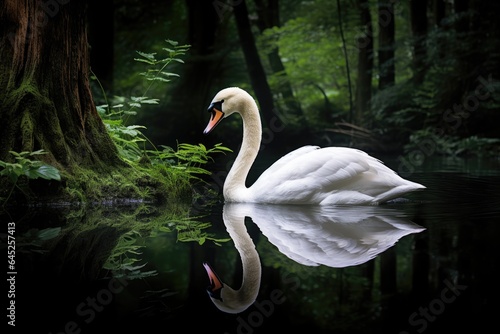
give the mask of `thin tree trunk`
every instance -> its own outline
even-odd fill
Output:
[[[393,2],[388,2],[388,0],[379,0],[378,5],[379,35],[379,48],[378,52],[379,72],[379,79],[378,88],[381,90],[393,85],[395,82],[395,64],[394,60],[395,52],[395,33],[394,10]]]
[[[305,117],[301,107],[294,95],[292,86],[289,80],[284,66],[280,56],[278,47],[274,47],[268,54],[269,64],[274,75],[279,77],[279,82],[278,91],[282,94],[284,103],[288,112],[296,116],[301,120]],[[267,29],[275,27],[280,27],[279,10],[279,0],[267,0],[267,6],[263,0],[255,0],[257,11],[259,29],[262,34]]]
[[[352,88],[350,71],[349,58],[347,52],[346,46],[346,42],[343,27],[342,16],[340,0],[336,0],[339,29],[343,47],[343,51],[345,59],[345,63],[347,76],[348,85],[349,99],[349,122],[353,122],[353,103]]]
[[[427,54],[425,45],[427,34],[427,0],[410,0],[410,15],[411,27],[413,38],[413,79],[417,85],[422,82],[425,74],[425,59]]]
[[[247,68],[249,74],[252,87],[259,103],[262,117],[263,126],[266,127],[273,117],[274,105],[272,93],[256,47],[254,38],[249,20],[246,2],[243,0],[233,8],[240,41],[246,62]]]
[[[469,9],[469,1],[467,0],[454,0],[453,5],[454,13],[460,15],[458,16],[463,15],[463,16],[457,19],[455,24],[457,32],[462,33],[468,32],[469,30],[469,18],[465,15]]]
[[[358,38],[358,73],[357,82],[356,115],[356,119],[357,123],[362,122],[364,117],[369,111],[369,103],[371,99],[372,91],[373,54],[372,22],[370,13],[368,0],[359,0],[360,14],[360,22],[363,29],[363,35]]]
[[[442,25],[442,21],[445,17],[446,13],[446,5],[445,0],[434,0],[433,8],[435,21],[435,25],[439,27],[443,26]]]

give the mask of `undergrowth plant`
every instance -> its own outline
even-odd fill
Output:
[[[162,48],[162,54],[137,51],[138,57],[133,60],[146,65],[146,70],[140,73],[148,83],[142,96],[120,97],[114,97],[111,104],[107,98],[102,85],[101,89],[107,103],[96,107],[111,137],[114,141],[122,158],[130,163],[135,164],[149,160],[154,168],[168,169],[170,173],[177,175],[181,174],[190,178],[196,178],[196,174],[210,174],[202,166],[210,160],[209,154],[231,151],[230,149],[219,144],[210,149],[201,144],[195,145],[183,143],[177,145],[176,149],[166,146],[157,147],[142,133],[146,126],[138,125],[127,125],[130,116],[134,116],[143,105],[152,105],[159,104],[159,99],[146,96],[154,83],[167,83],[180,75],[167,71],[167,66],[174,62],[185,63],[180,57],[186,54],[189,49],[190,45],[180,45],[176,41],[166,40],[166,46]]]
[[[41,161],[34,159],[37,156],[46,154],[45,150],[36,150],[38,151],[29,152],[25,151],[21,152],[9,151],[14,157],[15,162],[11,163],[0,160],[0,176],[4,176],[8,178],[12,186],[6,198],[2,201],[3,205],[8,201],[15,187],[17,187],[23,192],[23,190],[18,187],[18,181],[23,176],[29,179],[35,179],[42,178],[48,180],[55,180],[60,181],[61,177],[58,169]]]

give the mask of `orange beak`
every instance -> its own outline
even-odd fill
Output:
[[[206,271],[209,278],[210,284],[207,290],[211,297],[219,299],[221,299],[220,292],[224,285],[217,275],[213,270],[208,263],[204,262],[203,265]]]
[[[211,118],[207,126],[203,132],[205,134],[209,134],[223,118],[224,117],[224,113],[218,109],[214,107],[210,109],[209,109],[211,113]]]

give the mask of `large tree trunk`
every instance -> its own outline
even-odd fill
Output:
[[[372,22],[370,12],[368,0],[359,0],[360,14],[360,22],[363,29],[363,35],[358,38],[358,73],[356,89],[357,98],[356,99],[356,120],[358,124],[360,124],[369,110],[369,104],[371,99],[372,91],[373,54]]]
[[[126,192],[135,181],[126,163],[119,157],[117,149],[96,110],[91,94],[89,82],[89,49],[86,31],[86,1],[36,1],[4,0],[0,5],[0,35],[2,39],[0,46],[0,160],[13,161],[9,151],[28,152],[44,149],[48,154],[36,157],[57,168],[62,176],[62,182],[28,181],[14,189],[6,178],[0,178],[2,197],[7,188],[20,190],[6,196],[18,203],[34,201],[97,201],[139,196],[139,193]],[[145,181],[144,186],[148,186],[150,181]]]
[[[2,120],[0,124],[0,159],[5,160],[9,150],[20,151],[47,150],[49,154],[46,159],[59,168],[91,165],[96,167],[121,163],[115,146],[108,135],[93,102],[89,86],[89,55],[86,31],[86,5],[84,1],[53,1],[33,1],[3,0],[0,10],[2,42],[0,48],[0,112]]]
[[[274,106],[273,98],[269,84],[256,47],[254,38],[249,20],[246,2],[243,0],[233,8],[240,41],[246,62],[247,68],[249,74],[252,87],[255,93],[260,106],[263,125],[266,128],[273,118]]]

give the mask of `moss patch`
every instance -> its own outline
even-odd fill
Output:
[[[191,177],[186,173],[178,173],[172,172],[165,168],[154,166],[143,167],[123,166],[109,168],[98,170],[76,166],[69,170],[61,171],[62,181],[31,180],[20,178],[7,204],[11,205],[28,204],[38,205],[43,204],[68,205],[95,204],[118,204],[142,202],[161,203],[176,201],[189,201],[191,197]],[[6,197],[12,186],[2,177],[2,189],[0,193],[0,197]]]

